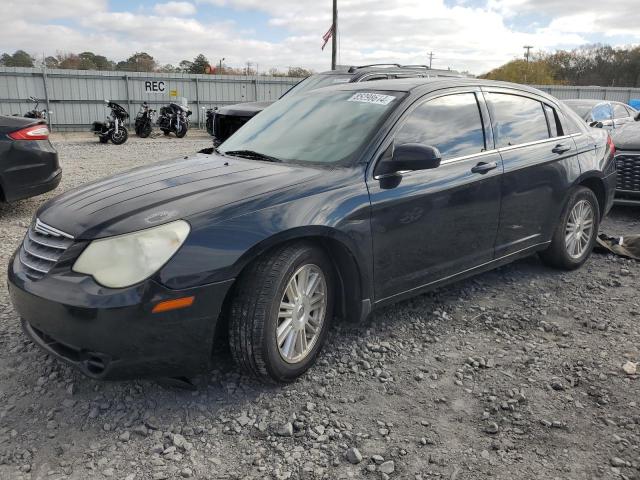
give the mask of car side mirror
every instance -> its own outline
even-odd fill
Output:
[[[432,169],[439,167],[442,159],[441,154],[436,147],[415,143],[407,143],[395,147],[391,156],[383,159],[378,163],[374,172],[374,176],[379,176],[393,174],[404,171],[414,171]]]
[[[600,121],[594,121],[590,123],[589,122],[589,126],[595,128],[603,128],[604,126],[604,124]]]
[[[634,116],[634,120],[636,121],[640,121],[640,112],[639,112]]]

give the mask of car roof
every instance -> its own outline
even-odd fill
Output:
[[[542,91],[536,89],[525,85],[498,81],[471,78],[441,77],[423,78],[417,77],[411,78],[384,80],[377,80],[358,83],[347,83],[323,88],[325,91],[330,89],[339,90],[367,90],[390,91],[397,91],[410,92],[418,89],[423,91],[424,93],[444,88],[471,86],[498,87],[510,89],[533,94],[547,98],[557,103],[558,100]]]

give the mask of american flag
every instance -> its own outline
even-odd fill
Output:
[[[331,38],[333,34],[333,32],[334,26],[332,25],[328,31],[324,34],[322,38],[323,38],[324,42],[321,48],[321,50],[324,50],[325,47],[328,42]]]

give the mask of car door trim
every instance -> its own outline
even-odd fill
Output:
[[[498,263],[510,257],[529,251],[533,251],[552,242],[548,241],[545,241],[524,248],[484,263],[478,265],[427,283],[395,294],[375,301],[374,304],[378,304],[389,301],[397,297],[406,295],[419,290],[428,288],[434,285],[474,271],[480,269],[487,267],[493,264]]]

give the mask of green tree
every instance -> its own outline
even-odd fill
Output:
[[[145,72],[154,72],[157,68],[157,64],[152,56],[145,52],[138,52],[129,57],[126,61],[117,62],[116,70],[126,71]]]
[[[190,64],[188,70],[189,73],[198,74],[202,74],[206,73],[206,68],[210,65],[209,60],[202,54],[198,54],[193,60]],[[181,64],[182,66],[182,61]]]
[[[9,67],[34,67],[34,58],[23,50],[16,50],[12,55],[5,53],[0,58],[0,64]]]

